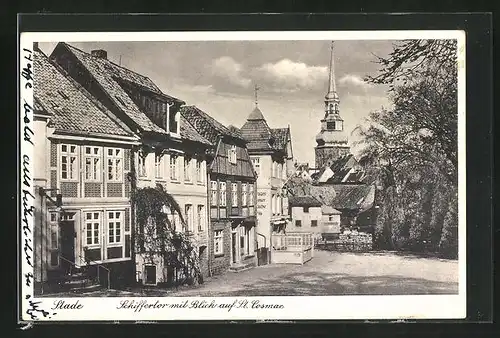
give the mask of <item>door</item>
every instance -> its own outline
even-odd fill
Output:
[[[237,262],[237,243],[238,245],[237,238],[237,234],[236,232],[232,232],[232,239],[231,243],[232,251],[232,262],[235,263]]]
[[[72,265],[67,261],[74,262],[75,260],[75,239],[76,235],[75,226],[75,221],[71,220],[60,221],[60,235],[61,241],[60,245],[61,255],[64,259],[61,259],[61,267],[63,268],[64,272],[69,273],[70,269]]]

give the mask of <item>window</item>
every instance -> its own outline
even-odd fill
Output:
[[[277,198],[276,200],[276,195],[273,194],[271,200],[272,204],[271,208],[272,206],[272,214],[275,215],[276,215],[276,210],[277,210],[276,206]]]
[[[139,178],[140,177],[147,177],[146,164],[146,157],[147,155],[141,152],[139,152],[138,155],[137,170]]]
[[[51,249],[57,249],[58,247],[58,228],[57,217],[57,213],[53,212],[50,213],[51,234]]]
[[[254,184],[250,184],[249,187],[249,206],[253,206],[254,204]]]
[[[302,225],[301,220],[296,220],[295,223],[296,228],[297,227],[301,227]]]
[[[196,161],[196,178],[198,183],[203,183],[204,181],[203,171],[202,162],[203,164],[202,160],[198,159]]]
[[[111,211],[113,212],[108,212],[108,243],[112,244],[121,243],[121,232],[123,221],[123,212],[119,211]]]
[[[190,204],[186,204],[185,207],[185,219],[187,227],[187,231],[191,231],[193,230],[192,227],[192,205]]]
[[[228,149],[228,159],[230,163],[235,164],[237,163],[237,157],[236,146],[232,144],[230,149]]]
[[[211,205],[213,206],[217,206],[217,182],[215,181],[211,181]]]
[[[122,181],[122,165],[123,161],[122,159],[123,153],[122,149],[114,148],[108,148],[107,151],[108,173],[108,181]]]
[[[238,205],[238,187],[237,183],[232,183],[232,207],[237,207]]]
[[[86,240],[86,245],[88,246],[95,245],[99,245],[100,229],[100,225],[101,221],[99,212],[87,212],[85,218]]]
[[[277,175],[276,176],[277,167],[277,163],[273,161],[272,164],[271,173],[271,177],[276,177]]]
[[[336,125],[335,121],[331,121],[333,122],[327,122],[327,129],[330,130],[334,130],[336,129]]]
[[[95,181],[100,180],[100,156],[101,156],[99,147],[85,147],[85,180],[90,181]]]
[[[173,112],[169,109],[168,108],[169,121],[168,119],[169,125],[169,131],[173,133],[178,133],[178,113],[174,112]]]
[[[214,253],[217,255],[223,254],[223,230],[215,230],[214,233]]]
[[[255,171],[257,175],[260,175],[260,158],[258,157],[252,157],[251,160]]]
[[[277,195],[276,200],[276,213],[279,215],[283,214],[282,213],[282,199],[280,195]]]
[[[309,208],[310,207],[306,206],[304,207],[303,208],[303,212],[305,213],[309,213]]]
[[[198,232],[200,232],[204,231],[204,206],[202,205],[198,205],[197,210],[197,218]]]
[[[78,179],[78,170],[77,153],[77,149],[76,145],[66,145],[64,143],[61,147],[61,169],[61,179],[74,180]]]
[[[177,166],[178,156],[176,155],[170,155],[170,179],[173,180],[178,180],[177,170]]]
[[[247,183],[242,183],[242,206],[247,206],[248,194],[248,190],[247,192],[248,187]]]
[[[318,221],[316,220],[311,220],[311,227],[317,227],[318,223]]]
[[[275,177],[282,178],[282,165],[280,162],[277,166],[277,176]]]
[[[226,187],[226,183],[224,182],[219,182],[219,205],[223,207],[227,206],[226,205],[226,194],[227,192]]]
[[[191,162],[191,158],[186,156],[184,159],[184,180],[188,182],[190,182],[192,179],[192,173]]]
[[[162,178],[164,177],[163,168],[163,156],[160,154],[155,154],[155,178]]]

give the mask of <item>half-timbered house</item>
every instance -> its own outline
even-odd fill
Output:
[[[47,291],[68,280],[80,267],[90,263],[93,267],[92,274],[100,274],[108,283],[117,284],[124,282],[132,276],[131,216],[126,174],[130,169],[129,159],[132,148],[140,143],[132,130],[74,80],[61,67],[51,62],[35,45],[34,56],[34,100],[36,132],[35,149],[35,176],[37,188],[37,216],[35,220],[35,282]]]
[[[256,265],[255,247],[256,211],[256,174],[253,168],[246,146],[246,142],[235,127],[226,127],[210,116],[195,106],[185,106],[181,108],[181,115],[202,135],[214,145],[208,164],[208,191],[210,208],[210,256],[209,267],[212,273],[217,274],[229,269],[238,271]]]
[[[59,43],[51,54],[51,59],[67,71],[73,78],[90,92],[109,110],[140,137],[141,146],[133,148],[133,153],[125,160],[131,162],[132,178],[138,188],[161,186],[175,198],[181,209],[186,223],[186,228],[175,229],[189,233],[196,244],[201,264],[201,269],[204,274],[208,274],[207,197],[206,162],[205,154],[211,143],[198,133],[179,113],[179,109],[185,102],[164,93],[147,77],[114,63],[107,58],[107,52],[103,50],[96,50],[87,53],[66,43]],[[140,245],[136,245],[135,265],[136,281],[150,285],[167,284],[172,282],[176,273],[175,269],[168,265],[162,257],[157,257],[153,260],[146,260]],[[180,227],[178,216],[172,211],[165,210],[171,214],[171,220]],[[98,256],[90,256],[93,260],[98,260]],[[130,190],[128,185],[125,190]]]

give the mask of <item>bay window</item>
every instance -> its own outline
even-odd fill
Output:
[[[248,205],[250,206],[254,206],[254,184],[249,184],[249,198]]]

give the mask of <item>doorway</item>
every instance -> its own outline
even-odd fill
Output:
[[[63,258],[60,263],[62,268],[65,273],[69,273],[72,266],[73,265],[67,261],[69,261],[74,263],[75,259],[75,239],[76,235],[75,226],[75,220],[64,220],[60,222],[60,236],[61,240],[60,247],[60,253]]]

